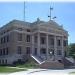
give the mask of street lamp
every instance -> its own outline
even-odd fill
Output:
[[[55,59],[54,51],[53,50],[50,50],[50,53],[49,51],[51,59],[53,54],[54,55],[54,59],[52,60],[56,60]]]

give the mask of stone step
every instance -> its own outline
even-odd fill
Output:
[[[55,68],[53,69],[58,68],[64,68],[64,64],[57,61],[46,61],[38,66],[41,68],[46,68],[44,69],[51,68]]]

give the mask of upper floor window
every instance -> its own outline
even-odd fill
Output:
[[[7,42],[9,42],[9,35],[6,36]]]
[[[54,45],[54,39],[52,37],[50,40],[51,45]]]
[[[4,44],[6,41],[6,37],[4,35],[4,39],[3,37],[4,40]]]
[[[27,35],[26,37],[26,41],[29,42],[30,42],[30,35]]]
[[[3,42],[3,38],[1,38],[1,45]]]
[[[45,38],[46,37],[41,37],[40,41],[41,39],[41,44],[45,44],[46,43]]]
[[[22,41],[22,33],[18,33],[18,41]]]
[[[64,40],[63,43],[64,46],[67,46],[67,40]]]
[[[2,37],[1,38],[1,44],[4,43],[9,42],[9,35]]]
[[[24,30],[22,28],[18,28],[19,32],[20,31]]]
[[[19,46],[17,48],[17,53],[20,54],[22,53],[22,48],[23,47]]]
[[[59,40],[57,40],[57,45],[60,46],[61,45],[61,41]]]
[[[37,43],[37,36],[34,37],[34,42]]]
[[[30,29],[27,29],[27,32],[30,32]]]

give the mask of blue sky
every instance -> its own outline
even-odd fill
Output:
[[[52,11],[52,16],[56,16],[57,18],[54,20],[61,25],[63,25],[64,29],[66,29],[68,31],[69,35],[69,43],[75,43],[75,3],[73,2],[74,3],[70,2],[51,2],[53,3],[47,2],[37,2],[39,3],[35,2],[26,2],[26,11],[25,9],[26,13],[26,18],[25,16],[26,21],[31,21],[29,22],[37,21],[35,20],[39,17],[41,20],[48,21],[49,19],[47,16],[49,15],[49,11],[50,5],[55,9]],[[23,4],[25,3],[21,2],[0,2],[0,27],[4,25],[10,21],[14,19],[22,20],[24,19],[23,16],[24,15],[23,12],[24,11],[23,8],[24,10],[23,6],[24,8]]]

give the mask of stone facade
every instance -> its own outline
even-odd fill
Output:
[[[0,28],[0,64],[11,64],[16,61],[24,61],[31,55],[37,56],[39,58],[45,61],[45,60],[48,61],[61,60],[63,60],[61,59],[65,57],[68,43],[68,33],[67,31],[63,29],[63,27],[59,25],[55,22],[52,20],[51,20],[47,22],[41,21],[38,19],[36,19],[38,20],[32,23],[16,20],[14,20],[10,22],[4,26]]]

